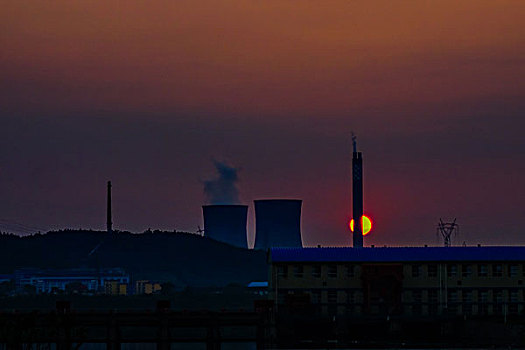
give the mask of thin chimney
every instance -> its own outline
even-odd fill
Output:
[[[107,184],[107,233],[110,234],[112,233],[112,215],[111,196],[111,181],[108,181]]]
[[[357,151],[357,147],[356,136],[352,134],[353,149],[352,166],[352,194],[354,227],[353,238],[353,248],[363,248],[363,229],[362,225],[363,209],[363,183],[362,160],[362,153]]]

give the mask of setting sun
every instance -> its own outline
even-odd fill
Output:
[[[372,228],[372,224],[371,219],[364,215],[363,214],[362,219],[363,235],[367,235],[371,230]],[[350,229],[353,233],[354,231],[354,219],[352,219],[349,224]]]

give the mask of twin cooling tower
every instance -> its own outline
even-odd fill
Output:
[[[242,205],[209,205],[203,206],[204,228],[204,232],[205,236],[238,247],[247,248],[246,225],[247,227],[247,214],[248,206]]]
[[[273,199],[271,200],[255,200],[256,230],[255,249],[267,249],[271,247],[302,247],[300,225],[302,200],[293,200]],[[238,247],[247,248],[246,228],[247,218],[247,206],[239,205],[208,205],[203,207],[205,237],[206,236]]]

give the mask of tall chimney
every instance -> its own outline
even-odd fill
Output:
[[[111,181],[108,181],[107,184],[107,233],[110,234],[112,233],[112,217],[111,198]]]
[[[353,147],[352,170],[352,188],[353,210],[354,227],[353,238],[353,248],[363,248],[363,230],[362,226],[363,208],[363,187],[362,164],[362,156],[361,152],[357,152],[356,136],[352,134]]]

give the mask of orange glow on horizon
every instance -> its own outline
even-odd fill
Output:
[[[364,236],[371,232],[372,226],[372,222],[370,218],[364,215],[362,217],[363,237]],[[353,233],[354,231],[354,219],[352,219],[349,224],[350,229]]]

